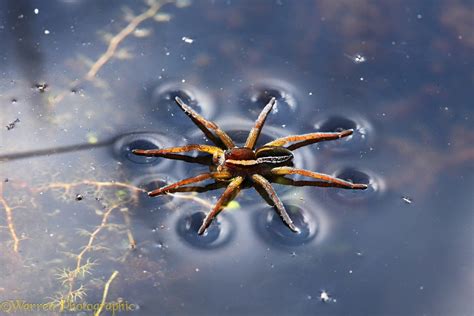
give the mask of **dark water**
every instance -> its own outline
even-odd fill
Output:
[[[0,4],[0,186],[0,270],[0,300],[23,299],[31,303],[57,302],[72,297],[77,302],[100,303],[110,280],[106,301],[134,303],[135,315],[263,315],[474,315],[473,179],[474,135],[472,129],[474,10],[471,1],[173,1],[161,7],[136,1],[57,0],[53,1],[5,1]],[[271,95],[277,97],[277,106],[266,122],[259,144],[285,135],[354,128],[352,137],[295,150],[295,166],[369,184],[367,191],[273,185],[302,233],[292,234],[276,214],[253,189],[244,190],[202,238],[195,234],[204,215],[223,190],[150,198],[141,192],[209,170],[204,165],[132,155],[131,148],[157,148],[207,142],[200,132],[172,101],[177,94],[205,117],[216,122],[237,141],[243,143],[256,117]]]

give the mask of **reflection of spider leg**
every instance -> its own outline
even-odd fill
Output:
[[[211,178],[225,180],[223,179],[228,179],[232,176],[227,172],[214,172],[212,173],[204,173],[197,176],[188,178],[168,185],[152,191],[147,193],[150,196],[156,196],[161,194],[166,193],[171,190],[176,189],[185,185],[202,181]]]
[[[251,149],[253,149],[260,134],[262,128],[269,113],[272,109],[276,102],[276,99],[273,97],[264,108],[259,115],[258,119],[256,121],[255,125],[250,132],[247,139],[244,147]]]
[[[214,131],[222,142],[227,148],[231,148],[235,147],[235,145],[230,137],[218,126],[213,122],[207,120],[203,117],[182,101],[179,97],[175,97],[175,100],[178,105],[191,119],[203,132],[207,137],[217,145],[219,145],[219,140],[214,136],[210,130]]]
[[[163,157],[168,158],[168,156],[175,157],[174,154],[192,151],[197,151],[212,154],[219,153],[217,154],[222,154],[223,150],[219,148],[214,146],[204,145],[185,145],[185,146],[165,148],[166,149],[154,149],[148,150],[136,149],[132,150],[132,153],[143,156],[150,156]]]
[[[299,135],[295,135],[283,137],[272,141],[263,146],[282,146],[288,143],[293,142],[297,142],[287,147],[290,150],[294,150],[301,147],[322,141],[333,140],[348,136],[352,134],[354,130],[350,129],[339,132],[330,133],[322,132],[305,134]]]
[[[290,167],[276,167],[271,170],[272,173],[276,175],[284,175],[297,174],[309,177],[326,181],[331,184],[334,184],[334,186],[340,187],[348,189],[364,189],[368,188],[366,184],[356,184],[337,178],[331,176],[326,174],[318,173],[302,169],[298,169]]]
[[[252,177],[253,181],[262,187],[267,193],[272,200],[280,216],[283,220],[286,225],[294,232],[299,232],[298,228],[294,225],[285,208],[283,204],[277,195],[274,189],[268,180],[262,176],[257,174],[253,174]]]
[[[214,218],[224,208],[224,204],[228,203],[229,201],[237,195],[240,190],[240,187],[242,183],[244,178],[242,176],[238,176],[233,179],[229,184],[215,205],[212,209],[206,216],[198,232],[199,235],[202,235],[209,226]]]

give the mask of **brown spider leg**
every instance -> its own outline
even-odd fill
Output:
[[[253,174],[252,177],[253,181],[262,187],[266,192],[272,200],[275,207],[278,213],[283,220],[286,225],[294,232],[299,232],[298,228],[294,224],[287,212],[283,204],[277,195],[274,189],[268,180],[262,176],[258,174]]]
[[[211,191],[222,188],[226,187],[229,183],[225,181],[217,181],[213,183],[212,183],[202,186],[185,186],[169,190],[167,193],[173,193],[192,192],[201,193]]]
[[[165,157],[172,156],[169,158],[173,158],[173,154],[178,153],[193,151],[197,151],[212,154],[223,154],[223,150],[220,148],[214,146],[195,144],[191,145],[187,145],[178,147],[173,147],[161,149],[154,149],[148,150],[136,149],[132,150],[132,153],[143,156],[148,156]]]
[[[334,184],[334,186],[340,187],[348,189],[367,189],[367,184],[356,184],[337,178],[331,176],[326,174],[318,173],[307,170],[294,168],[290,167],[277,167],[272,169],[271,168],[271,173],[277,175],[283,175],[298,174],[309,177],[326,181],[331,184]]]
[[[285,145],[290,142],[297,142],[286,147],[290,150],[292,150],[315,143],[323,141],[333,140],[348,136],[352,134],[354,130],[350,129],[339,132],[329,133],[324,132],[311,133],[299,135],[295,135],[283,137],[272,141],[263,146],[281,146]]]
[[[276,99],[273,97],[264,108],[259,115],[258,119],[256,121],[255,125],[250,132],[247,139],[244,147],[246,148],[253,149],[255,145],[260,134],[262,128],[269,113],[272,109],[276,102]]]
[[[319,187],[329,187],[344,188],[346,187],[338,184],[330,183],[326,181],[318,180],[319,181],[297,180],[293,180],[293,179],[281,176],[276,177],[278,178],[272,179],[271,183],[276,183],[280,185],[285,185],[289,186],[302,187],[312,186]]]
[[[188,184],[199,182],[210,178],[219,179],[223,180],[231,177],[230,173],[226,172],[214,172],[212,173],[205,173],[192,177],[184,179],[179,181],[160,188],[149,192],[148,193],[149,196],[155,196],[166,193],[171,190],[173,190]]]
[[[191,119],[203,132],[207,137],[217,145],[220,144],[219,140],[214,136],[210,130],[214,131],[222,142],[227,148],[231,148],[236,147],[234,143],[227,133],[224,132],[218,125],[213,122],[207,120],[182,101],[179,97],[175,97],[175,100],[178,105]]]
[[[240,190],[240,186],[244,179],[241,175],[233,179],[229,184],[215,205],[212,209],[206,216],[201,226],[198,231],[198,235],[202,235],[209,226],[214,218],[223,210],[225,204],[227,203],[238,194]]]

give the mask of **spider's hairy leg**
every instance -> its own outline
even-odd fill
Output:
[[[172,190],[176,189],[185,185],[202,181],[211,178],[218,180],[225,180],[231,178],[231,174],[227,172],[208,172],[210,173],[205,173],[192,177],[184,179],[179,181],[160,188],[149,192],[148,193],[149,196],[155,196],[166,193]]]
[[[228,149],[235,147],[234,143],[227,133],[224,132],[218,125],[213,122],[207,120],[182,101],[179,97],[174,97],[177,104],[183,111],[203,132],[214,144],[219,145],[219,141],[210,130],[213,130],[217,135],[220,140]]]
[[[353,129],[349,129],[339,132],[323,132],[311,133],[299,135],[293,135],[279,138],[268,143],[263,146],[282,146],[288,143],[293,142],[297,142],[288,146],[288,150],[292,150],[315,143],[323,141],[333,140],[349,136],[353,133]]]
[[[131,152],[137,155],[146,156],[167,157],[167,155],[173,154],[186,152],[193,151],[197,151],[212,154],[212,155],[217,154],[223,154],[223,150],[221,148],[213,146],[196,144],[191,144],[193,145],[188,145],[176,147],[172,147],[163,149],[151,149],[149,150],[135,149]]]
[[[271,98],[271,99],[261,112],[259,115],[258,119],[256,121],[255,125],[250,132],[247,139],[244,147],[251,149],[253,149],[256,143],[261,131],[267,117],[269,113],[272,109],[276,102],[275,96]]]
[[[225,204],[227,203],[239,193],[242,183],[244,179],[242,176],[237,176],[231,181],[215,205],[212,209],[206,216],[201,226],[198,231],[198,234],[201,235],[204,233],[211,223],[214,218],[221,212]]]
[[[356,184],[325,174],[314,172],[308,170],[289,167],[277,167],[272,169],[271,168],[271,173],[277,175],[286,175],[297,174],[309,177],[326,181],[330,184],[334,184],[334,186],[340,187],[348,189],[367,189],[367,184]]]
[[[267,193],[272,200],[280,216],[283,220],[286,225],[294,232],[299,232],[298,228],[294,224],[287,212],[283,204],[277,195],[274,189],[268,180],[262,176],[258,174],[253,174],[252,179],[255,183],[261,186]]]

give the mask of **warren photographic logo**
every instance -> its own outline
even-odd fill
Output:
[[[92,312],[95,314],[99,311],[106,311],[110,314],[114,315],[118,312],[130,312],[135,311],[138,307],[134,304],[126,302],[128,301],[118,302],[91,303],[83,302],[78,303],[70,301],[62,300],[58,303],[32,303],[20,299],[16,300],[7,300],[0,303],[0,314],[6,313],[7,314],[11,314],[19,312],[29,312],[33,313],[44,312]]]

